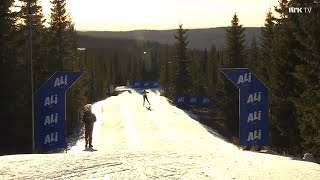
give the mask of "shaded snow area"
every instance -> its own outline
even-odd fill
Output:
[[[192,115],[173,106],[155,90],[150,92],[149,99],[152,105],[150,111],[142,106],[143,101],[141,93],[132,90],[96,103],[92,106],[97,118],[94,131],[93,140],[94,150],[84,150],[84,139],[80,140],[66,153],[34,155],[13,155],[0,157],[0,179],[198,179],[282,179],[320,179],[320,166],[314,163],[296,160],[286,157],[262,153],[256,153],[242,150],[218,137],[213,132],[193,119]]]

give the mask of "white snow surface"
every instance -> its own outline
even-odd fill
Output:
[[[244,151],[213,134],[212,131],[191,118],[187,113],[173,106],[156,90],[149,91],[149,100],[151,104],[151,112],[142,106],[142,95],[132,89],[131,93],[125,92],[117,96],[110,97],[93,105],[93,111],[97,117],[93,137],[94,150],[84,150],[84,139],[80,140],[66,153],[44,154],[32,154],[10,155],[0,157],[0,179],[121,179],[221,179],[305,179],[320,180],[320,165],[315,163],[297,160],[282,156]]]

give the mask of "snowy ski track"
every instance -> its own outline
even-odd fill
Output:
[[[103,180],[110,179],[222,179],[305,179],[320,180],[320,166],[316,163],[294,160],[288,157],[245,151],[209,133],[207,129],[196,121],[183,111],[169,104],[165,98],[159,95],[157,91],[150,92],[149,98],[151,105],[151,112],[142,106],[142,96],[133,90],[132,93],[125,92],[117,96],[111,97],[94,104],[93,111],[97,115],[93,136],[94,151],[84,151],[84,139],[81,140],[66,153],[46,154],[12,155],[0,157],[0,179],[99,179]]]

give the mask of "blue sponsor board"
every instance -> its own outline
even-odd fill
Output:
[[[141,89],[145,89],[158,88],[160,87],[160,83],[157,81],[133,81],[132,84],[132,88]]]
[[[43,84],[36,94],[36,137],[35,135],[36,143],[36,148],[43,150],[51,150],[59,148],[66,148],[65,135],[65,118],[65,92],[80,78],[83,73],[81,72],[56,72]]]
[[[181,105],[187,105],[189,101],[189,97],[187,96],[176,96],[176,104]]]
[[[211,101],[210,97],[202,96],[176,96],[176,104],[181,105],[191,105],[202,106],[206,106],[211,105],[212,101]]]
[[[268,120],[269,109],[268,104],[269,104],[268,99],[268,88],[260,81],[256,75],[252,73],[249,69],[245,68],[238,68],[232,69],[227,68],[225,69],[221,69],[222,73],[235,85],[239,88],[239,130],[240,145],[253,145],[262,146],[268,144],[269,125]]]

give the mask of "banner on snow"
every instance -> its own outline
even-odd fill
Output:
[[[140,88],[142,89],[153,88],[158,88],[160,87],[160,83],[157,81],[133,81],[132,86],[132,88],[138,88],[136,89]]]
[[[43,150],[51,150],[59,148],[66,148],[66,143],[65,141],[66,127],[65,128],[66,119],[65,92],[82,76],[83,72],[55,72],[39,89],[36,94],[36,99],[35,103],[36,107],[36,137],[35,135],[36,143],[36,148]]]
[[[251,145],[263,146],[268,144],[268,128],[268,116],[269,112],[268,97],[268,88],[260,81],[256,75],[251,72],[248,68],[224,68],[220,70],[234,85],[238,87],[239,91],[239,134],[240,144],[248,146]]]
[[[176,104],[181,105],[190,105],[203,106],[207,106],[211,104],[212,102],[210,98],[205,96],[177,96],[176,99]]]

